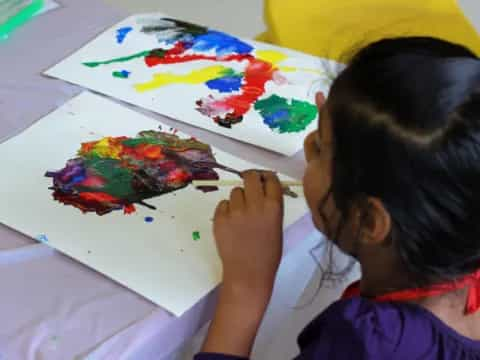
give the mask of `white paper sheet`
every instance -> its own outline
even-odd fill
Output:
[[[44,177],[45,171],[62,169],[68,159],[75,158],[81,143],[100,139],[106,136],[135,136],[140,130],[158,130],[159,122],[91,93],[83,93],[36,123],[21,134],[0,145],[0,161],[3,171],[0,180],[0,221],[7,226],[46,243],[124,285],[177,315],[181,315],[218,284],[221,276],[221,267],[214,243],[211,228],[214,209],[219,201],[228,197],[230,189],[225,187],[216,192],[204,193],[191,186],[147,201],[158,210],[137,206],[137,211],[129,216],[118,210],[102,216],[91,213],[84,214],[78,209],[53,200],[51,191],[52,179]],[[285,226],[292,224],[307,212],[304,198],[296,199],[286,198]],[[214,149],[217,161],[240,170],[259,167],[226,153]],[[222,180],[236,176],[219,170]],[[192,239],[193,231],[198,231],[201,237],[197,242]],[[155,219],[150,224],[144,220],[149,216]]]
[[[242,45],[254,48],[249,52],[245,50],[229,50],[228,45],[219,45],[214,49],[209,49],[204,40],[182,39],[183,43],[191,42],[194,47],[176,56],[197,55],[213,56],[216,60],[204,59],[172,64],[161,64],[149,67],[145,61],[145,52],[160,48],[171,49],[175,44],[179,44],[180,40],[167,42],[159,39],[160,34],[149,34],[142,32],[144,26],[157,24],[165,15],[159,14],[147,14],[130,17],[109,29],[78,51],[46,72],[47,75],[65,80],[97,91],[190,124],[287,155],[292,155],[301,149],[306,135],[316,128],[316,115],[308,115],[304,125],[294,131],[291,126],[281,132],[278,127],[273,126],[272,112],[278,117],[281,112],[285,115],[286,105],[263,115],[255,107],[258,102],[270,98],[273,94],[281,98],[289,105],[296,100],[314,107],[314,96],[317,91],[327,92],[330,84],[328,70],[334,63],[297,52],[249,40],[242,40]],[[274,69],[270,73],[270,78],[264,86],[265,92],[255,100],[235,99],[228,104],[221,116],[236,109],[240,103],[247,104],[248,110],[243,117],[242,121],[227,128],[220,126],[210,117],[199,112],[197,101],[212,96],[217,100],[244,93],[254,94],[259,90],[249,82],[246,86],[249,70],[254,58],[272,64]],[[241,76],[243,89],[238,87],[228,93],[224,87],[220,89],[214,85],[209,85],[208,80],[213,80],[219,74],[211,67],[222,67],[230,70]],[[195,71],[202,72],[204,77],[201,82],[199,76],[185,80],[199,83],[175,83],[161,86],[154,89],[136,88],[136,85],[148,83],[158,75],[185,76]],[[82,63],[100,62],[130,56],[144,52],[144,56],[139,56],[132,59],[90,67]],[[251,56],[251,59],[235,60],[227,60],[227,56],[238,53]],[[114,77],[113,72],[122,73],[129,78]],[[261,70],[260,75],[265,77],[269,70]],[[215,75],[204,73],[208,67]],[[258,81],[258,76],[253,76],[253,82]],[[215,110],[223,107],[216,103]],[[218,44],[225,40],[219,39]]]

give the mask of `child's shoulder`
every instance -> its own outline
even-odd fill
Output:
[[[299,337],[299,343],[302,349],[310,348],[319,350],[324,346],[331,347],[330,343],[334,342],[336,353],[340,344],[345,344],[345,352],[350,356],[355,352],[359,359],[382,359],[390,355],[390,360],[411,358],[434,359],[445,359],[456,358],[480,360],[480,343],[461,336],[426,309],[416,305],[404,303],[385,302],[381,303],[360,297],[337,301],[330,306],[311,323]],[[443,357],[439,354],[448,355]]]

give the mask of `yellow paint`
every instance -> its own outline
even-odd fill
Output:
[[[413,36],[430,36],[465,45],[480,55],[480,37],[464,15],[456,0],[355,0],[351,1],[307,0],[288,1],[284,0],[265,0],[265,20],[268,30],[258,38],[259,40],[302,51],[315,55],[347,62],[349,55],[364,46],[385,37]]]
[[[101,158],[119,159],[122,151],[122,145],[111,138],[105,137],[94,144],[91,153]]]
[[[273,50],[258,50],[254,53],[256,58],[273,64],[276,65],[283,61],[287,59],[288,57],[287,55],[281,52]]]
[[[153,79],[149,82],[135,85],[135,89],[139,92],[143,92],[156,89],[166,85],[177,84],[201,84],[220,77],[229,69],[220,65],[216,65],[193,71],[189,73],[185,74],[163,73],[159,73],[155,74]]]
[[[314,73],[319,74],[323,74],[323,71],[315,69],[303,68],[296,67],[290,66],[278,66],[278,65],[280,63],[287,59],[288,59],[288,55],[285,54],[279,51],[273,50],[257,50],[255,53],[255,58],[277,65],[279,69],[280,71],[287,72],[294,72],[298,71]]]

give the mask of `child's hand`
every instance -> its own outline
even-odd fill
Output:
[[[280,263],[282,253],[283,215],[283,193],[281,184],[276,175],[270,172],[249,171],[244,173],[244,189],[240,188],[233,189],[229,200],[222,201],[216,209],[214,221],[214,233],[219,254],[223,264],[223,286],[233,288],[237,291],[246,295],[270,297],[277,270]]]

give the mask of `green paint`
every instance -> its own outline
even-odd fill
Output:
[[[118,198],[127,198],[134,195],[135,192],[131,185],[133,177],[132,172],[122,166],[119,160],[113,159],[92,157],[84,160],[86,167],[90,169],[92,172],[106,180],[105,184],[102,188],[101,191]],[[80,190],[87,190],[82,187],[78,186]]]
[[[139,145],[145,144],[154,145],[168,146],[170,144],[169,143],[160,139],[154,138],[133,138],[122,141],[122,145],[129,147],[135,147]]]
[[[112,74],[113,77],[124,79],[128,78],[129,74],[124,71],[114,71]]]
[[[117,58],[105,61],[95,62],[86,62],[82,64],[86,66],[93,68],[102,65],[106,65],[115,63],[126,62],[130,61],[134,59],[149,56],[154,51],[144,51],[129,56]]]
[[[192,233],[192,237],[194,241],[196,241],[200,240],[200,233],[199,231],[195,231]]]
[[[287,99],[276,95],[273,95],[268,98],[263,100],[257,101],[254,107],[261,115],[264,119],[264,123],[268,125],[271,129],[277,129],[279,133],[286,133],[299,132],[305,130],[310,123],[317,117],[318,111],[317,107],[309,102],[292,99],[290,104]]]

